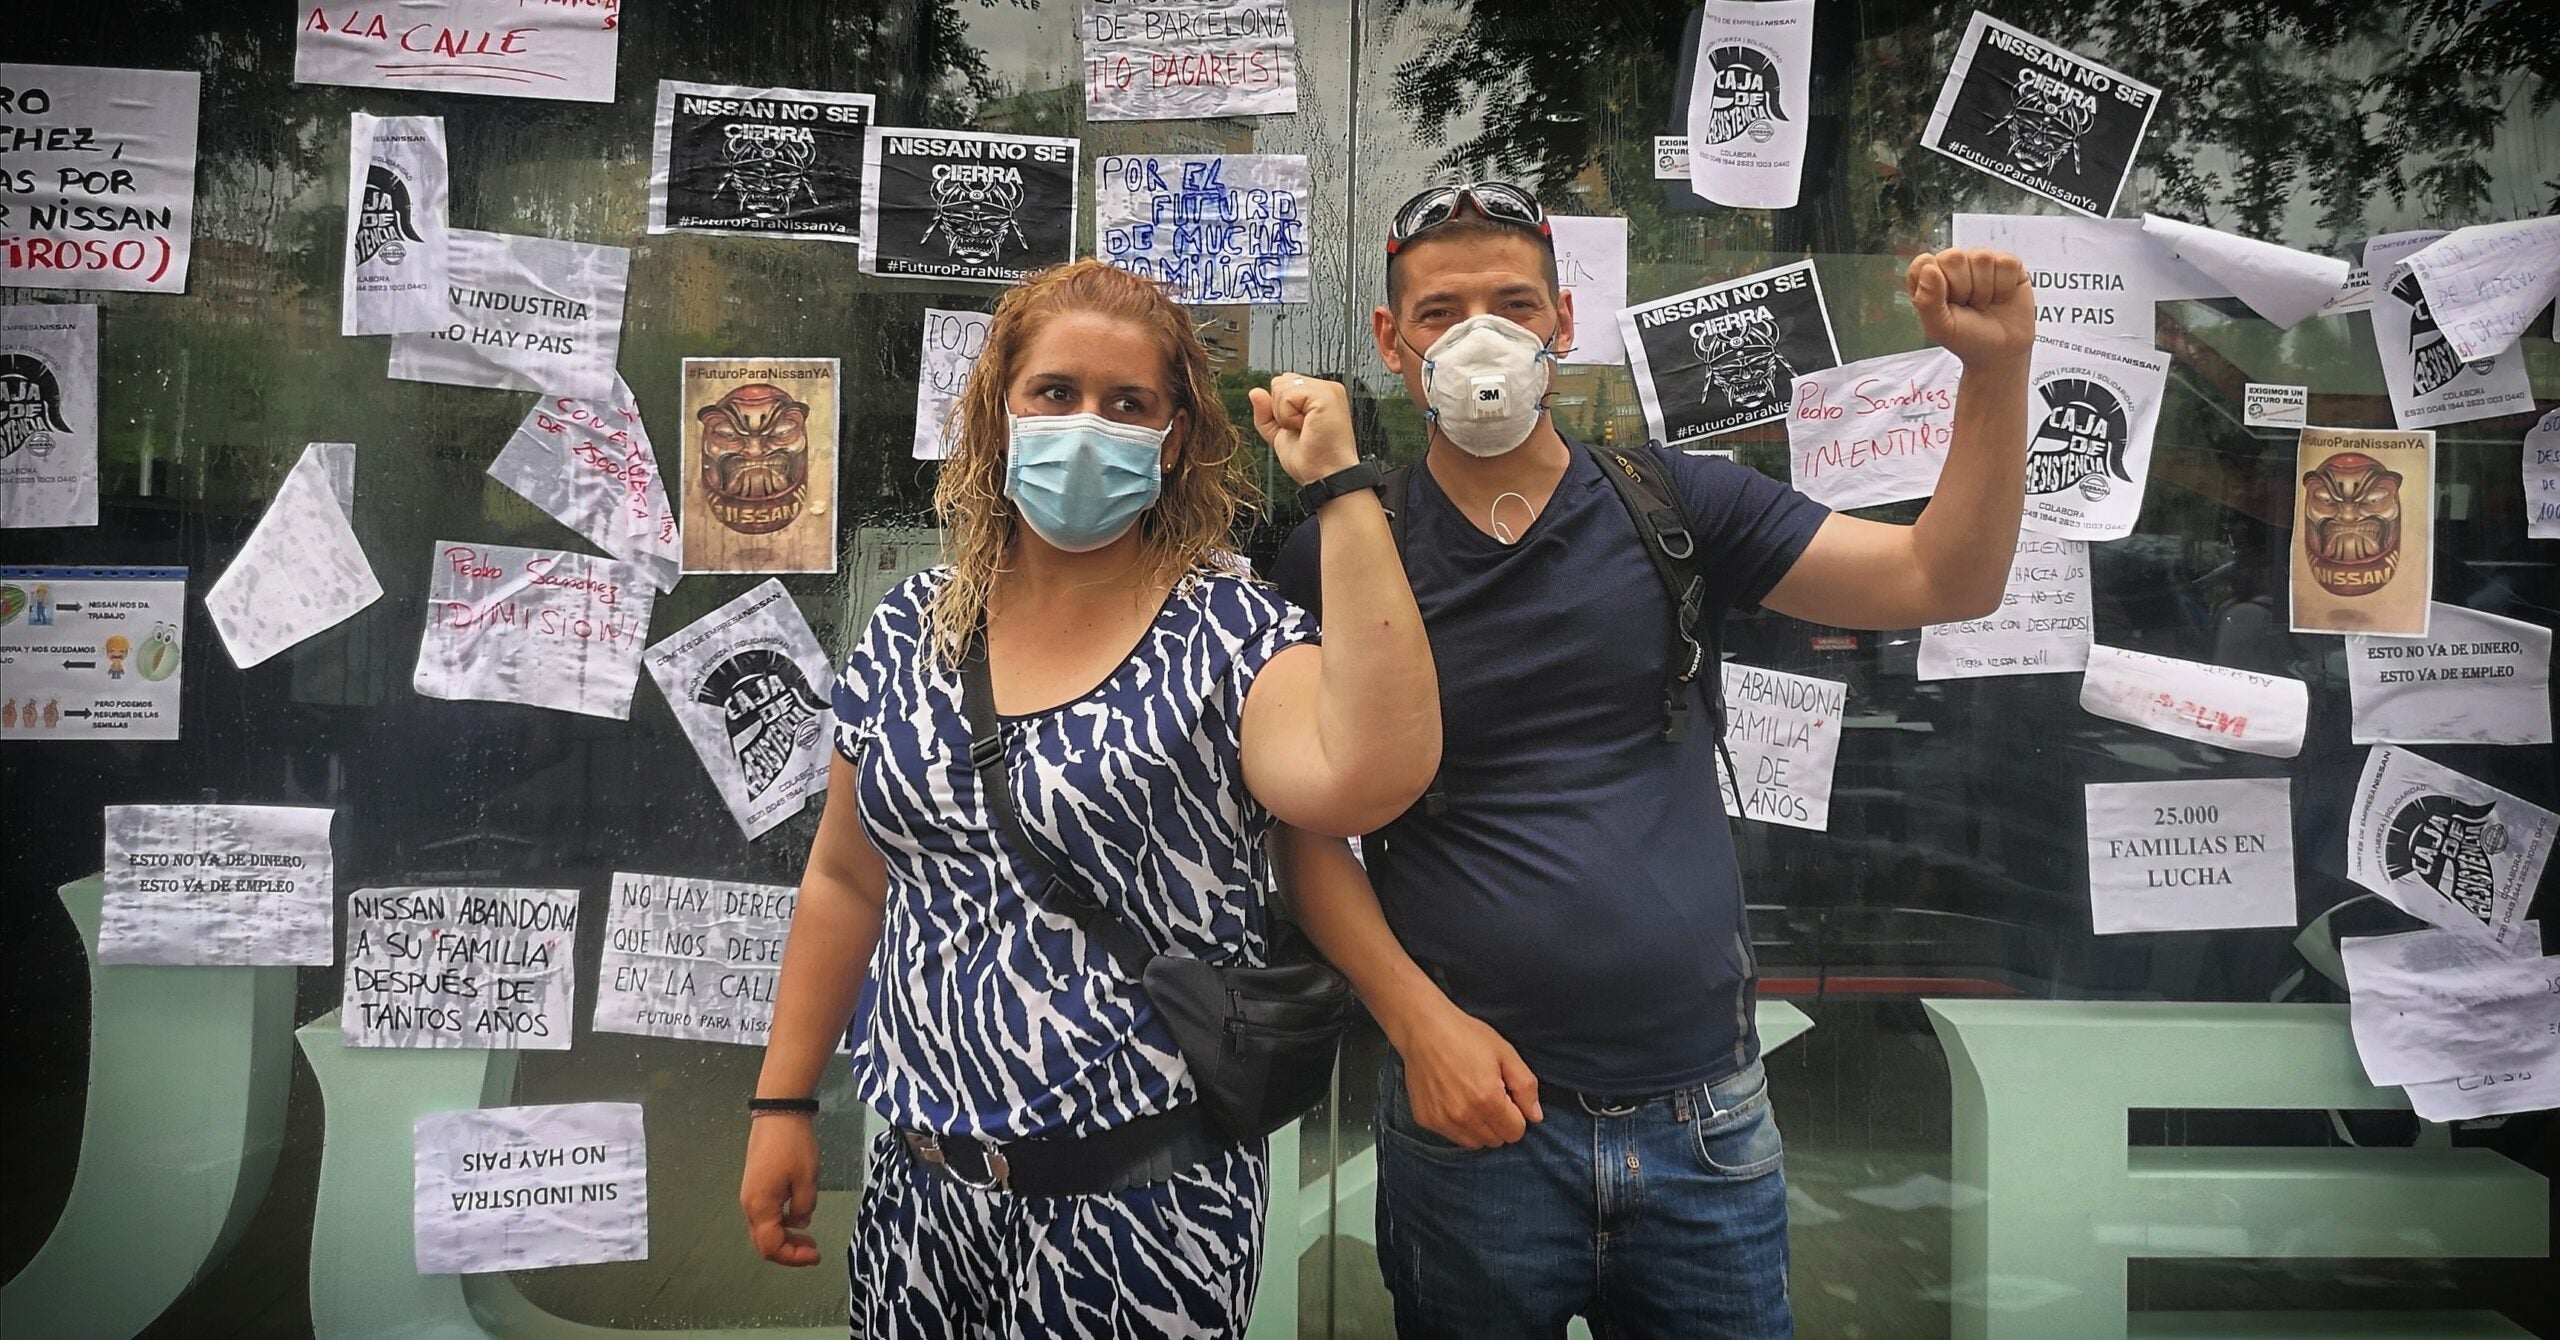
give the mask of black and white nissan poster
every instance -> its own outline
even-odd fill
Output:
[[[648,205],[650,233],[690,232],[856,242],[861,234],[865,132],[875,121],[873,94],[747,87],[661,81],[658,87]]]
[[[99,507],[98,425],[99,349],[98,308],[92,304],[11,304],[0,307],[0,528],[96,526]]]
[[[347,237],[342,266],[342,336],[424,332],[448,324],[448,190],[446,140],[441,116],[376,117],[357,111],[351,115]]]
[[[1975,11],[1923,135],[1923,146],[2089,215],[2103,217],[2111,212],[2161,98],[2160,90],[1981,13]]]
[[[1840,360],[1814,265],[1807,259],[1628,308],[1619,314],[1620,328],[1652,435],[1667,446],[1680,447],[1747,426],[1779,420],[1787,413],[1795,377],[1839,366]]]
[[[1691,92],[1688,123],[1692,190],[1703,199],[1730,207],[1784,209],[1797,205],[1810,108],[1814,0],[1706,0]]]
[[[2141,509],[2170,356],[2140,339],[2039,337],[2030,358],[2029,433],[2023,524],[2028,531],[2084,541],[2109,541],[2131,535]]]
[[[1073,257],[1080,147],[1076,140],[961,131],[872,128],[868,133],[859,269],[866,274],[1008,284]]]

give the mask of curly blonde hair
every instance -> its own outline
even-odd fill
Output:
[[[1168,584],[1197,567],[1237,565],[1230,540],[1240,511],[1258,502],[1258,489],[1243,467],[1239,435],[1218,394],[1206,351],[1187,315],[1154,282],[1095,259],[1081,259],[1040,271],[1006,293],[998,303],[987,339],[946,431],[951,452],[942,465],[934,499],[953,576],[933,593],[926,614],[932,642],[947,664],[957,665],[985,612],[992,585],[1009,560],[1017,533],[1019,513],[1003,492],[1009,445],[1006,396],[1026,347],[1051,316],[1089,312],[1135,323],[1153,335],[1165,354],[1167,379],[1176,408],[1189,411],[1157,502],[1139,517],[1138,570],[1149,584]]]

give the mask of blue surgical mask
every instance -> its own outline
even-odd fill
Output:
[[[1004,495],[1014,502],[1026,524],[1052,545],[1069,553],[1095,550],[1121,538],[1160,494],[1162,447],[1171,429],[1121,423],[1093,413],[1066,415],[1008,415],[1009,447]]]

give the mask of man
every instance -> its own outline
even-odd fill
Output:
[[[1717,795],[1707,717],[1675,740],[1664,730],[1674,612],[1642,537],[1590,451],[1565,439],[1542,410],[1548,371],[1575,334],[1543,212],[1524,190],[1491,182],[1424,192],[1399,212],[1389,242],[1388,301],[1372,315],[1377,349],[1433,427],[1403,494],[1403,556],[1432,643],[1444,708],[1439,804],[1407,814],[1370,848],[1378,890],[1344,843],[1284,832],[1283,858],[1306,929],[1357,988],[1393,1044],[1380,1095],[1378,1251],[1403,1336],[1557,1337],[1577,1312],[1604,1335],[1769,1337],[1791,1333],[1782,1155],[1753,1031],[1754,967],[1731,837]],[[1837,515],[1783,485],[1723,460],[1646,447],[1680,495],[1709,588],[1705,619],[1753,602],[1822,625],[1888,629],[1977,617],[1998,605],[2020,520],[2034,306],[2021,264],[2009,255],[1953,250],[1914,259],[1905,282],[1926,334],[1965,362],[1951,446],[1936,495],[1909,528]],[[1317,592],[1314,523],[1293,534],[1276,567],[1284,591],[1311,609]]]

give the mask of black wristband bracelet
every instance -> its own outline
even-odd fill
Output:
[[[750,1114],[774,1112],[816,1115],[820,1110],[820,1103],[814,1098],[751,1097],[747,1104]]]
[[[1356,464],[1310,482],[1299,490],[1300,509],[1310,517],[1327,502],[1350,493],[1379,487],[1384,473],[1376,460],[1362,460]]]

